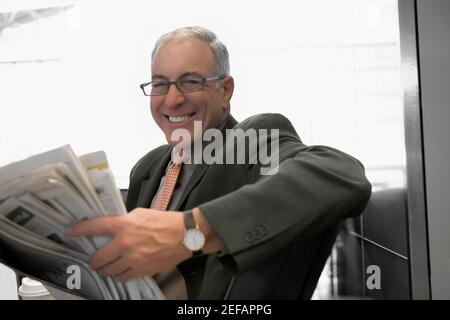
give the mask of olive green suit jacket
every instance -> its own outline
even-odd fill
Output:
[[[239,123],[230,115],[223,129],[224,134],[227,129],[268,129],[269,138],[273,138],[270,129],[279,129],[279,162],[278,173],[271,175],[261,175],[261,165],[252,163],[240,164],[197,164],[176,209],[182,211],[196,207],[200,209],[225,246],[224,252],[189,259],[178,266],[186,281],[189,299],[285,299],[310,298],[313,289],[304,289],[315,283],[324,263],[317,262],[324,236],[345,218],[359,215],[365,207],[371,193],[371,187],[365,176],[364,169],[358,160],[329,146],[304,146],[290,121],[280,114],[260,114]],[[156,193],[161,179],[170,160],[171,146],[165,145],[151,151],[139,160],[131,171],[127,202],[128,211],[139,207],[149,208],[152,199]]]

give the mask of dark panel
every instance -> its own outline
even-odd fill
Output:
[[[363,268],[362,263],[361,240],[348,232],[348,230],[344,230],[339,235],[335,245],[336,252],[337,288],[337,292],[338,298],[359,298],[363,297]]]
[[[409,258],[411,274],[411,282],[413,299],[430,299],[430,289],[428,251],[427,220],[426,215],[424,169],[422,122],[422,107],[420,102],[419,81],[419,72],[416,13],[417,0],[399,0],[398,3],[401,59],[405,134],[406,160],[407,206],[408,210]]]
[[[369,289],[366,282],[366,298],[371,299],[410,299],[409,272],[408,260],[402,258],[396,255],[367,242],[364,242],[364,254],[365,270],[368,270],[369,266],[374,265],[379,267],[380,273],[381,286],[380,289]],[[365,283],[373,273],[373,271],[365,274]]]
[[[373,193],[366,209],[363,214],[363,236],[408,258],[407,231],[407,222],[406,199],[405,189],[399,188],[397,189],[390,189],[379,191]]]

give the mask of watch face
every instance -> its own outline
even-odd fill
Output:
[[[184,243],[187,248],[192,251],[197,251],[201,249],[204,246],[205,242],[205,236],[200,230],[193,228],[191,229],[186,230],[184,237]]]

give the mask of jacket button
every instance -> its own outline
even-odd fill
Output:
[[[269,231],[269,229],[267,225],[265,224],[263,225],[261,225],[257,228],[261,228],[260,229],[263,235],[267,235]]]
[[[268,233],[268,229],[266,225],[260,225],[256,227],[253,232],[254,236],[257,239],[255,240],[259,240],[266,236]]]
[[[262,230],[258,227],[254,229],[254,236],[256,240],[260,240],[261,239],[263,235]]]
[[[249,242],[250,243],[254,242],[255,238],[254,240],[255,237],[253,232],[250,231],[246,233],[244,237],[245,241]]]

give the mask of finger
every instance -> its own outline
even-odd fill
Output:
[[[100,218],[95,218],[76,223],[67,228],[65,232],[68,236],[72,237],[95,236],[106,236],[113,237],[116,231],[117,225],[117,217],[98,217]]]
[[[139,277],[140,276],[139,271],[138,269],[135,269],[131,267],[130,267],[122,273],[117,275],[116,277],[120,282],[125,283],[129,281]]]
[[[121,257],[121,250],[119,250],[118,242],[113,239],[113,240],[104,246],[100,248],[92,258],[90,264],[90,265],[93,270],[97,270],[107,265],[112,263],[117,260]]]
[[[159,266],[155,265],[155,261],[154,261],[149,262],[149,263],[137,266],[131,266],[131,268],[121,274],[116,275],[116,277],[119,281],[123,282],[127,282],[133,279],[143,276],[153,276],[157,273],[162,272],[162,270],[161,266]]]
[[[106,276],[114,276],[120,274],[121,274],[126,271],[130,268],[130,262],[128,258],[124,256],[120,257],[114,261],[102,267],[97,270],[101,276],[105,277]]]

